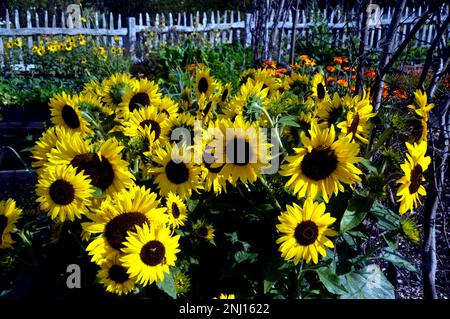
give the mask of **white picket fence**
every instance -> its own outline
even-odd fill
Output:
[[[36,12],[27,11],[21,15],[17,10],[10,14],[7,9],[3,18],[0,14],[0,66],[5,62],[5,54],[9,54],[5,47],[5,39],[12,39],[16,36],[26,40],[28,50],[30,50],[34,42],[40,43],[42,36],[57,35],[93,35],[97,41],[107,46],[113,43],[118,39],[118,44],[127,48],[134,59],[143,57],[143,32],[147,30],[151,35],[147,44],[151,47],[157,47],[162,43],[169,45],[179,44],[188,34],[197,33],[205,37],[211,44],[224,43],[239,41],[246,46],[251,46],[252,30],[256,27],[253,14],[229,11],[189,14],[183,13],[171,14],[140,14],[136,17],[129,17],[124,20],[126,27],[122,27],[122,17],[111,14],[95,13],[94,17],[86,19],[81,28],[75,28],[68,22],[66,14],[62,11],[57,15],[50,16],[47,11],[40,15]],[[348,38],[355,35],[354,31],[357,21],[357,15],[354,10],[347,12],[339,9],[321,11],[318,19],[313,17],[312,12],[298,11],[296,28],[299,36],[308,37],[312,32],[312,27],[326,23],[334,45],[343,45]],[[381,16],[378,25],[369,29],[368,41],[367,46],[374,49],[378,48],[387,31],[393,12],[393,8],[381,8]],[[426,8],[406,8],[402,18],[396,42],[400,43]],[[278,40],[283,46],[282,52],[288,52],[294,17],[290,10],[278,24]],[[434,17],[417,33],[412,45],[418,47],[429,46],[435,35]],[[441,7],[441,19],[445,20],[449,12],[449,5]],[[269,29],[273,26],[274,20],[273,14],[268,24]],[[443,36],[449,39],[450,30]]]

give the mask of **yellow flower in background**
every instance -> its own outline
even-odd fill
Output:
[[[329,99],[328,93],[325,82],[325,79],[323,75],[319,73],[317,73],[313,75],[311,82],[311,87],[312,97],[318,100],[319,101],[321,101],[325,99]]]
[[[278,219],[280,223],[276,226],[278,231],[283,235],[275,242],[280,245],[279,250],[285,260],[292,260],[296,266],[303,259],[309,264],[311,260],[316,264],[318,263],[319,255],[326,256],[326,251],[324,247],[333,248],[334,244],[328,237],[338,234],[329,227],[335,222],[336,218],[331,217],[330,213],[325,213],[326,208],[324,203],[315,202],[311,198],[307,198],[302,207],[293,202],[292,206],[286,205],[287,211],[281,213]]]
[[[83,64],[86,64],[87,62],[88,61],[86,57],[82,57],[80,61],[82,65]]]
[[[81,46],[85,46],[87,44],[85,36],[80,34],[79,36],[78,34],[78,42]]]
[[[15,230],[15,225],[22,216],[22,210],[16,207],[16,201],[10,198],[5,201],[0,201],[0,249],[5,249],[12,248],[12,246],[15,242],[11,237],[11,232]]]
[[[46,50],[44,46],[40,46],[37,50],[37,52],[38,56],[42,57],[43,56],[46,54]]]
[[[215,230],[213,226],[205,221],[206,220],[198,220],[197,222],[193,224],[192,229],[193,227],[193,234],[196,238],[207,241],[212,242],[214,241],[215,234]]]
[[[167,213],[169,216],[169,223],[172,228],[177,228],[184,225],[187,218],[187,209],[186,205],[182,199],[178,195],[171,193],[169,193],[166,198],[166,202],[165,206],[167,207]]]
[[[128,268],[124,267],[122,263],[116,258],[112,258],[114,259],[109,259],[102,264],[97,276],[101,284],[105,287],[106,291],[120,295],[118,296],[125,295],[131,292],[135,289],[135,278],[130,276],[127,272]]]
[[[15,38],[14,43],[15,46],[20,47],[22,46],[22,42],[21,38]]]
[[[401,168],[404,174],[397,182],[400,186],[397,192],[398,200],[400,203],[399,214],[405,214],[408,210],[412,212],[415,209],[421,204],[420,196],[426,196],[426,188],[421,184],[425,179],[423,174],[427,169],[432,160],[429,156],[425,156],[427,149],[427,141],[421,141],[421,142],[413,144],[406,142],[406,146],[408,150],[405,161],[401,166]]]
[[[161,225],[150,224],[150,226],[146,223],[141,227],[136,225],[136,233],[129,232],[125,246],[122,250],[124,255],[120,260],[128,269],[128,273],[132,276],[137,278],[137,282],[144,286],[156,282],[160,282],[164,280],[165,274],[169,274],[170,270],[169,266],[174,266],[177,258],[176,254],[180,251],[178,242],[181,235],[171,236],[171,230]]]
[[[236,299],[234,294],[227,294],[221,293],[218,299]],[[216,297],[213,299],[217,299]]]
[[[419,116],[425,120],[426,121],[428,121],[428,113],[434,108],[434,104],[427,104],[427,95],[426,93],[421,91],[422,90],[416,90],[414,93],[414,105],[408,105],[407,107],[413,111]]]
[[[416,244],[420,243],[421,237],[420,231],[417,225],[412,218],[405,218],[400,220],[402,232],[407,239]]]
[[[14,46],[14,41],[13,40],[9,40],[7,43],[6,47],[9,49],[12,49]]]
[[[301,131],[301,140],[304,146],[300,148],[294,148],[295,155],[286,157],[287,164],[281,166],[280,175],[290,177],[285,186],[289,188],[300,198],[307,196],[316,199],[320,194],[326,203],[330,197],[344,191],[343,183],[351,185],[361,181],[360,176],[363,172],[354,165],[364,159],[357,156],[359,152],[359,145],[355,143],[351,143],[348,138],[340,138],[336,139],[335,129],[333,125],[329,128],[321,129],[316,123],[312,123],[309,132],[311,138],[306,137],[305,133]]]

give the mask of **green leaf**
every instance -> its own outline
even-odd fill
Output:
[[[336,275],[336,273],[330,269],[326,267],[322,267],[314,270],[318,273],[318,275],[320,280],[328,291],[333,294],[340,295],[348,292],[342,284],[340,279],[338,275]]]
[[[157,285],[158,288],[163,291],[167,294],[174,299],[178,298],[177,297],[176,287],[175,282],[173,278],[172,274],[165,274],[164,279],[162,282],[158,282]]]
[[[246,250],[240,250],[242,251],[237,251],[234,256],[235,259],[237,263],[241,263],[247,261],[251,263],[257,262],[256,261],[258,254],[245,251]]]
[[[94,192],[92,196],[97,199],[105,198],[104,197],[104,193],[103,195],[102,189],[99,188],[95,186],[91,186],[94,188]]]
[[[414,272],[418,271],[417,270],[409,261],[404,258],[401,254],[394,250],[389,248],[385,248],[378,257],[382,258],[396,266],[407,269],[408,270]]]
[[[395,299],[394,288],[384,275],[378,265],[374,264],[371,264],[358,271],[351,272],[341,277],[341,279],[348,292],[339,296],[340,299]]]
[[[366,157],[370,157],[387,141],[394,132],[395,131],[391,128],[388,128],[384,130],[379,137],[375,145],[371,151],[369,152],[368,156],[364,156]]]
[[[366,197],[361,195],[354,195],[345,211],[340,223],[340,229],[341,233],[345,232],[356,227],[362,222],[373,205],[373,201]]]
[[[380,229],[391,231],[399,229],[400,227],[399,215],[394,213],[393,211],[385,207],[380,203],[376,202],[370,211],[370,214],[374,217],[376,221],[378,226],[382,228]]]
[[[278,121],[278,123],[288,126],[296,127],[300,127],[300,124],[295,121],[299,118],[297,116],[291,115],[281,117]]]
[[[374,166],[372,162],[367,159],[363,159],[360,163],[367,169],[369,173],[379,174],[378,173],[378,169]]]
[[[288,274],[288,273],[292,266],[291,264],[279,258],[278,258],[271,264],[270,264],[266,271],[264,275],[265,280],[264,281],[264,293],[268,293],[269,291],[277,281],[278,281],[283,277]]]

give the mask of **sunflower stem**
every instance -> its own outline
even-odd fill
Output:
[[[274,195],[273,192],[264,176],[261,176],[260,178],[261,182],[264,187],[268,192],[270,195],[271,199],[275,205],[277,209],[282,210],[282,208],[278,201]]]
[[[277,141],[281,147],[282,148],[284,148],[283,144],[280,137],[278,130],[278,123],[275,125],[271,117],[267,111],[263,107],[256,105],[254,107],[260,110],[264,113],[268,120],[271,126],[271,128],[274,128],[275,130],[275,136],[277,139]]]

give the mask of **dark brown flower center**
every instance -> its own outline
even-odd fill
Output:
[[[209,112],[212,106],[212,101],[209,101],[204,109],[202,113],[203,113],[204,116],[206,116]]]
[[[228,92],[228,88],[225,88],[222,94],[221,99],[222,102],[225,102],[226,98],[227,99],[229,91]]]
[[[316,240],[318,236],[318,228],[316,224],[312,221],[301,221],[303,222],[299,223],[295,229],[294,233],[294,237],[299,245],[306,246],[313,244]]]
[[[325,95],[325,88],[323,84],[321,83],[320,82],[317,86],[317,95],[320,100],[324,99]]]
[[[67,126],[72,129],[76,129],[80,127],[80,120],[75,110],[71,106],[67,105],[65,105],[62,109],[62,118]]]
[[[335,152],[328,147],[323,149],[314,149],[309,153],[305,155],[301,163],[301,169],[304,175],[312,180],[317,181],[324,179],[330,176],[334,171],[337,168],[338,162]]]
[[[254,160],[254,155],[252,150],[248,141],[244,139],[240,139],[235,137],[235,138],[227,143],[226,149],[228,161],[235,165],[242,166],[249,164],[251,160]],[[231,150],[234,152],[231,154]]]
[[[108,275],[110,279],[116,283],[121,284],[125,282],[129,279],[129,276],[125,267],[118,265],[113,265],[109,268],[108,273]]]
[[[421,180],[422,180],[423,172],[421,165],[416,165],[411,172],[411,177],[410,175],[411,182],[409,186],[409,190],[411,194],[413,194],[417,192],[420,186]]]
[[[175,184],[181,184],[189,180],[189,170],[185,163],[182,162],[178,163],[173,162],[175,161],[170,160],[167,164],[165,168],[165,170],[167,177],[169,181]]]
[[[360,122],[360,118],[358,113],[356,113],[349,128],[348,129],[348,133],[352,133],[353,135],[352,139],[353,139],[357,132],[359,123]]]
[[[83,170],[84,170],[85,174],[90,176],[93,185],[100,188],[100,189],[105,190],[113,183],[115,175],[114,170],[112,166],[107,159],[103,156],[99,157],[96,153],[86,153],[84,154],[76,155],[72,160],[70,164],[77,168],[77,174]]]
[[[119,215],[115,217],[108,222],[105,227],[105,237],[112,248],[119,250],[124,247],[124,243],[128,235],[127,232],[130,231],[136,231],[136,226],[141,226],[144,224],[149,222],[147,218],[143,213],[135,212],[128,212]]]
[[[67,181],[60,179],[53,182],[50,187],[49,192],[51,198],[56,204],[61,205],[67,205],[73,202],[73,201],[75,197],[75,191],[73,185],[71,184]]]
[[[161,133],[161,129],[160,125],[157,121],[151,120],[145,120],[141,122],[140,125],[143,128],[145,128],[145,126],[149,126],[151,131],[155,133],[155,141],[158,139]]]
[[[4,215],[0,215],[0,246],[2,243],[3,233],[7,226],[8,222],[8,218]]]
[[[209,87],[208,81],[205,77],[201,77],[198,83],[198,91],[201,93],[205,93],[207,92]]]
[[[172,208],[172,214],[175,219],[177,219],[180,215],[180,211],[177,204],[176,203],[172,203],[171,210]]]
[[[197,233],[200,237],[205,238],[207,237],[208,233],[208,228],[206,226],[202,226],[197,229]]]
[[[148,95],[148,94],[141,92],[136,94],[135,94],[130,101],[129,106],[129,111],[131,112],[142,107],[146,106],[150,106],[150,99]]]
[[[155,240],[151,241],[150,241],[143,246],[140,253],[140,257],[143,263],[149,266],[155,266],[162,263],[164,261],[165,257],[165,248],[163,244],[159,241]]]
[[[337,107],[332,109],[329,113],[328,124],[329,128],[331,125],[332,124],[336,124],[340,122],[342,115],[343,107],[341,106]]]

